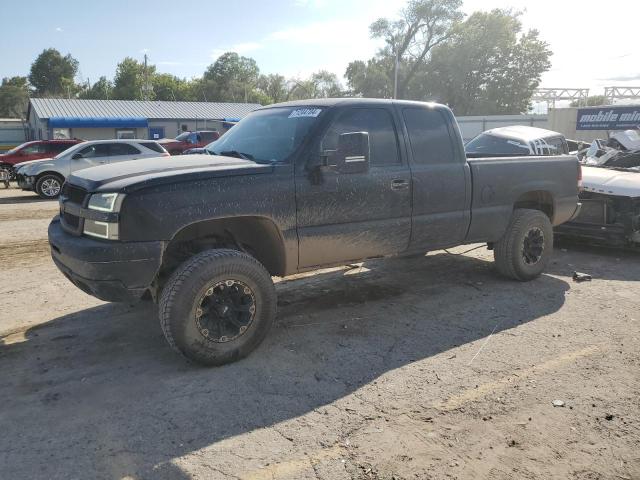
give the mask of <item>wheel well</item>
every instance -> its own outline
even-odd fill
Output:
[[[554,210],[554,203],[552,194],[547,191],[532,191],[524,194],[519,197],[514,204],[514,210],[517,209],[523,208],[539,210],[545,213],[551,221],[553,220]]]
[[[58,172],[52,171],[46,171],[41,173],[36,176],[36,181],[46,175],[52,175],[56,176],[61,179],[62,179],[63,183],[65,180],[64,176]]]
[[[271,275],[284,275],[286,269],[285,260],[284,242],[277,226],[270,220],[263,217],[248,216],[231,218],[210,220],[190,224],[178,232],[169,243],[163,255],[163,261],[160,271],[160,277],[166,277],[180,264],[197,253],[214,248],[230,248],[245,251],[262,263]]]

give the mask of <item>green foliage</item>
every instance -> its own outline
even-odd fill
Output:
[[[29,76],[29,81],[37,96],[60,97],[74,97],[80,89],[74,82],[74,78],[78,70],[78,61],[69,54],[62,56],[60,52],[54,48],[44,49],[32,64]]]
[[[352,95],[389,98],[393,96],[395,52],[398,52],[398,98],[418,100],[435,100],[449,105],[457,115],[515,113],[527,111],[533,94],[540,82],[541,75],[550,68],[551,51],[535,29],[523,33],[519,15],[509,10],[494,10],[490,12],[476,12],[461,22],[460,3],[456,0],[412,1],[403,12],[401,20],[393,22],[382,18],[371,25],[371,32],[374,37],[384,38],[386,46],[367,62],[353,61],[345,73]]]
[[[27,77],[14,76],[16,77],[4,78],[0,87],[0,117],[11,118],[24,118],[26,113],[29,95],[29,87]]]
[[[103,100],[112,99],[113,95],[113,84],[105,76],[101,76],[97,82],[81,91],[78,98],[85,99],[101,99]]]
[[[444,102],[452,108],[457,115],[519,113],[528,111],[531,97],[539,84],[542,73],[550,68],[550,52],[547,44],[539,39],[537,31],[532,30],[520,35],[521,27],[518,15],[506,10],[494,10],[490,12],[476,12],[457,28],[451,41],[434,49],[431,61],[421,69],[422,75],[410,88],[411,98],[427,97]]]
[[[133,100],[153,99],[153,90],[152,79],[155,74],[155,66],[149,65],[145,68],[144,64],[130,57],[127,57],[117,65],[114,83],[113,95],[114,99]]]
[[[203,80],[207,81],[210,95],[218,101],[229,102],[248,102],[251,98],[255,97],[255,91],[259,78],[259,69],[254,59],[241,56],[234,52],[227,52],[220,56],[214,64],[210,65],[204,73]]]

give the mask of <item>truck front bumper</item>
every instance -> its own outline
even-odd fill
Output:
[[[52,258],[57,267],[72,283],[85,292],[102,300],[114,302],[127,302],[139,300],[149,288],[160,267],[164,246],[164,242],[124,242],[95,240],[84,236],[75,236],[64,231],[60,223],[59,217],[55,217],[49,226],[48,235]]]

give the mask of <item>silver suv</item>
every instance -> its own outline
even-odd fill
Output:
[[[86,168],[125,161],[154,157],[168,157],[169,153],[158,142],[147,140],[129,139],[125,140],[107,140],[89,141],[78,144],[64,151],[53,158],[37,160],[20,163],[15,166],[18,185],[24,190],[35,191],[41,198],[50,199],[57,198],[60,193],[62,185],[67,177],[73,172]]]

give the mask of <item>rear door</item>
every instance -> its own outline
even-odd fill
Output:
[[[304,268],[403,252],[407,248],[411,225],[411,197],[409,168],[398,141],[398,134],[392,108],[375,108],[351,108],[343,110],[330,124],[312,148],[311,157],[323,152],[336,150],[339,134],[354,132],[368,132],[370,140],[370,168],[367,172],[349,173],[339,172],[331,167],[322,167],[311,170],[296,171],[296,190],[299,245],[299,266]]]
[[[421,107],[400,107],[405,123],[411,161],[412,178],[413,220],[410,249],[416,250],[460,244],[464,238],[470,221],[470,212],[471,192],[469,168],[453,120],[448,118],[443,110]]]

